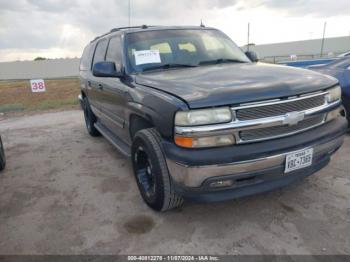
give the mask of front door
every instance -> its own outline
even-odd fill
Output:
[[[110,131],[111,131],[121,139],[123,139],[127,135],[127,131],[125,129],[125,109],[127,101],[127,92],[129,87],[123,83],[121,79],[112,77],[110,78],[102,78],[103,80],[102,86],[100,86],[101,92],[101,98],[100,100],[101,110],[103,113],[102,121],[104,125],[108,127]],[[120,72],[122,67],[122,47],[121,40],[119,35],[112,37],[109,41],[105,60],[108,62],[115,62],[116,70]]]

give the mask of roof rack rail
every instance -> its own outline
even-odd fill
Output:
[[[98,39],[103,37],[111,33],[119,31],[125,29],[135,29],[137,28],[146,29],[150,27],[154,27],[155,26],[142,25],[140,26],[136,26],[122,27],[114,28],[112,29],[108,32],[99,36],[95,37],[91,42],[93,42]]]
[[[137,28],[146,29],[150,27],[154,27],[153,26],[143,25],[139,26],[134,26],[124,27],[114,28],[109,32],[114,32],[119,31],[125,29],[132,29]]]

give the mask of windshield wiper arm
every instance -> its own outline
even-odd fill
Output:
[[[207,60],[199,62],[199,65],[206,64],[213,64],[230,63],[245,63],[245,61],[240,60],[236,59],[220,58],[219,59],[209,60]]]
[[[191,64],[187,64],[171,63],[167,63],[169,64],[164,64],[151,67],[149,67],[142,70],[144,71],[160,69],[178,68],[194,67],[197,67],[198,65]]]

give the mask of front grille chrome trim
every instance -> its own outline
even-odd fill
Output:
[[[175,126],[174,130],[176,135],[191,137],[198,137],[218,135],[225,135],[230,134],[234,136],[237,144],[243,144],[285,137],[303,132],[322,125],[333,119],[327,119],[327,113],[340,107],[342,103],[340,99],[333,102],[329,102],[328,97],[329,91],[325,90],[301,95],[262,101],[250,102],[231,107],[231,111],[234,118],[231,122],[227,123],[198,126]],[[308,121],[309,125],[302,121],[308,119],[317,119],[319,116],[319,121]],[[301,114],[299,119],[298,114]]]
[[[324,92],[314,93],[312,94],[289,99],[281,99],[277,101],[273,100],[265,102],[246,103],[236,107],[231,107],[231,110],[235,111],[238,110],[244,109],[261,107],[266,106],[274,105],[278,104],[289,103],[297,101],[303,100],[314,97],[320,96],[324,96],[328,94],[330,92],[326,91]]]
[[[190,137],[194,137],[216,135],[227,134],[234,133],[245,130],[270,127],[277,126],[283,126],[287,117],[288,116],[284,115],[278,116],[258,119],[252,120],[240,121],[236,120],[232,122],[221,124],[188,127],[176,126],[175,129],[175,133],[182,136]],[[309,110],[303,111],[299,111],[305,114],[305,117],[311,116],[317,114],[324,113],[331,110],[341,106],[341,100],[335,102]]]

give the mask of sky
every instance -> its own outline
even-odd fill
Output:
[[[327,22],[326,37],[350,36],[350,0],[339,0],[335,1],[325,0],[130,0],[131,10],[131,25],[199,25],[202,18],[204,25],[220,29],[233,39],[240,46],[247,44],[247,26],[250,22],[250,43],[261,44],[322,38],[324,22]],[[0,0],[0,61],[31,60],[38,56],[50,58],[57,58],[80,57],[84,46],[96,36],[103,34],[113,28],[128,25],[128,0]]]

